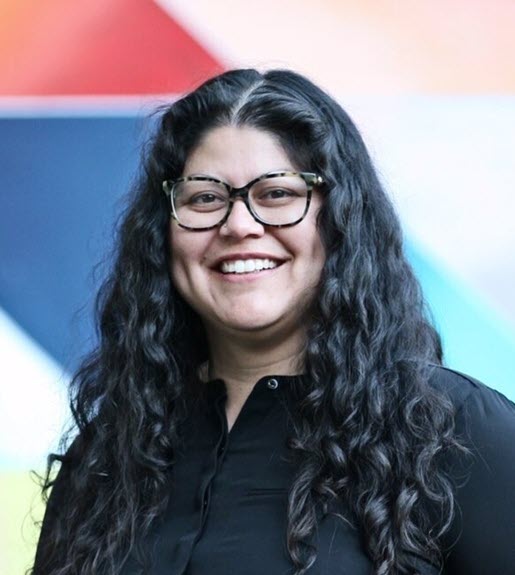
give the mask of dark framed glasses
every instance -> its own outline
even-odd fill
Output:
[[[314,173],[306,172],[279,171],[262,175],[240,188],[233,187],[227,183],[209,176],[195,175],[180,178],[173,181],[167,180],[162,183],[163,190],[170,199],[172,216],[182,228],[195,231],[204,231],[223,225],[229,216],[234,203],[238,198],[242,199],[255,220],[266,226],[279,227],[293,226],[303,220],[308,212],[313,188],[323,183],[322,177]]]

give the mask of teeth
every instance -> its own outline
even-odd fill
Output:
[[[255,266],[256,268],[255,261],[253,260],[246,260],[245,263],[244,271],[248,273],[248,272],[252,272],[255,271]]]
[[[222,262],[221,267],[222,273],[237,273],[235,274],[250,273],[256,271],[260,271],[264,269],[271,269],[276,267],[279,265],[276,261],[269,259],[250,259],[246,260],[235,260]]]

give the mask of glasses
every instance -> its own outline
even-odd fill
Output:
[[[238,198],[242,199],[254,219],[264,225],[275,227],[284,227],[296,225],[306,216],[309,208],[313,188],[323,183],[322,177],[314,173],[282,171],[264,174],[240,188],[235,188],[224,182],[209,176],[195,175],[180,178],[174,181],[166,180],[162,185],[165,193],[171,200],[171,215],[181,227],[189,230],[200,231],[207,230],[223,225],[228,218],[234,203]]]

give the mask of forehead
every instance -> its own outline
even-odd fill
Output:
[[[183,175],[187,176],[200,174],[213,176],[227,181],[233,185],[244,185],[249,181],[265,173],[275,171],[291,171],[296,169],[276,135],[263,130],[246,126],[222,126],[209,130],[189,155],[185,164]]]

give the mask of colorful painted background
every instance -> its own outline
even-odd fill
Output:
[[[65,385],[81,354],[93,346],[92,303],[102,270],[112,243],[112,229],[137,168],[140,147],[152,124],[148,117],[155,106],[178,96],[214,73],[236,66],[293,67],[322,85],[341,102],[359,126],[403,221],[409,254],[423,284],[436,321],[443,334],[448,365],[468,373],[515,399],[515,199],[515,3],[508,0],[450,0],[446,2],[399,0],[262,0],[258,4],[236,0],[0,0],[0,574],[18,575],[31,566],[42,507],[32,470],[42,473],[48,451],[57,447],[57,439],[67,420]]]

